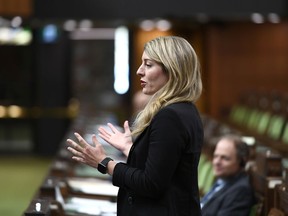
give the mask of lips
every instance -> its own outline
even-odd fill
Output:
[[[223,169],[221,168],[223,167],[215,166],[212,168],[217,172],[222,172]]]
[[[141,80],[140,81],[141,87],[145,87],[146,83],[145,81]]]

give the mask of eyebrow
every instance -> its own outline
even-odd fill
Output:
[[[154,61],[152,59],[146,58],[144,59],[142,60],[144,61]]]
[[[217,154],[213,154],[213,157],[217,157],[215,156],[222,158],[231,158],[231,156],[229,155]]]

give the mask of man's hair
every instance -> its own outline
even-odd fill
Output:
[[[247,160],[248,162],[250,152],[247,143],[244,141],[243,140],[241,136],[239,135],[231,134],[227,134],[229,135],[223,135],[225,136],[221,137],[221,140],[224,139],[231,141],[234,145],[236,150],[236,155],[238,160],[240,164],[240,167],[245,167]]]

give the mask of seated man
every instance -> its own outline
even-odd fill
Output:
[[[256,202],[253,189],[250,184],[249,177],[245,172],[245,165],[249,157],[249,147],[242,141],[241,137],[234,135],[226,135],[219,140],[216,146],[213,157],[213,171],[217,179],[211,190],[201,199],[202,216],[248,216],[252,207]]]

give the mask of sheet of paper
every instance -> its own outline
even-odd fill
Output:
[[[108,180],[104,180],[92,178],[87,178],[83,179],[79,178],[68,178],[67,181],[68,186],[74,191],[78,191],[84,193],[96,195],[100,195],[107,196],[116,197],[118,192],[118,187],[113,186],[111,182]]]
[[[64,207],[65,212],[72,212],[89,214],[94,215],[109,215],[113,216],[114,215],[116,216],[117,208],[117,204],[114,202],[102,200],[84,198],[74,197],[67,199],[63,207]]]

